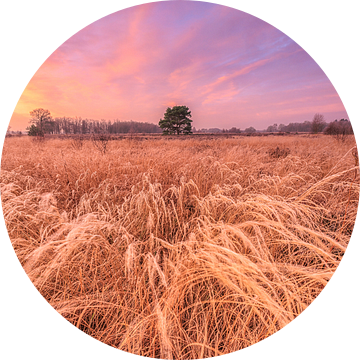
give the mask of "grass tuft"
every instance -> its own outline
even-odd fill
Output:
[[[144,141],[122,140],[96,143],[82,139],[68,140],[51,139],[38,143],[26,138],[6,138],[4,147],[0,180],[3,211],[9,235],[19,260],[33,283],[49,303],[72,324],[93,337],[116,348],[136,354],[155,358],[184,359],[206,358],[239,350],[266,338],[286,325],[307,308],[327,284],[339,264],[348,244],[355,221],[359,199],[358,158],[354,137],[343,143],[327,137],[284,137],[279,138],[173,139],[154,137]]]

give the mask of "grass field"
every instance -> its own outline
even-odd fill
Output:
[[[318,295],[334,273],[347,247],[355,221],[359,197],[358,160],[354,137],[342,141],[321,136],[242,137],[230,138],[184,137],[169,140],[159,136],[140,141],[140,137],[110,141],[104,151],[90,140],[60,139],[34,141],[28,137],[10,138],[5,139],[1,168],[1,199],[8,232],[17,255],[32,282],[49,303],[72,324],[102,342],[132,353],[156,358],[179,359],[205,358],[232,352],[256,343],[282,328],[302,312]]]

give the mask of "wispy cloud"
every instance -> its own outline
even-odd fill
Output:
[[[251,125],[261,129],[273,122],[283,122],[311,120],[314,111],[326,113],[329,120],[333,117],[346,117],[346,112],[333,86],[312,58],[287,36],[272,26],[250,15],[227,7],[201,2],[156,2],[133,7],[108,16],[95,22],[73,36],[55,51],[37,72],[22,95],[12,118],[12,127],[25,129],[29,111],[37,107],[47,107],[54,116],[79,116],[93,118],[116,119],[158,122],[167,107],[177,104],[189,106],[192,112],[195,127],[246,127]]]

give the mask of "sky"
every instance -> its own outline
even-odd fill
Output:
[[[235,127],[242,129],[252,126],[260,130],[274,124],[311,121],[315,113],[322,113],[327,121],[349,117],[336,91],[323,71],[305,51],[285,34],[260,19],[230,7],[201,2],[170,1],[144,4],[116,12],[95,22],[81,30],[64,43],[42,64],[25,89],[16,107],[10,122],[11,130],[25,130],[30,118],[29,111],[38,108],[48,109],[53,117],[62,116],[112,120],[128,120],[158,123],[167,108],[177,105],[187,105],[192,113],[193,126],[198,129],[216,127],[221,129]]]

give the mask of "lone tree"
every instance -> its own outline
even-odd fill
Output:
[[[188,107],[184,106],[175,106],[172,108],[168,107],[164,115],[164,119],[160,119],[159,123],[159,127],[163,130],[163,134],[175,134],[179,135],[180,133],[187,134],[192,134],[192,125],[191,127],[192,120],[190,119],[191,115],[191,112]]]
[[[44,134],[46,126],[47,125],[51,122],[52,118],[50,112],[46,109],[39,108],[30,112],[31,120],[28,122],[33,125],[38,129],[37,133],[38,136]]]
[[[311,129],[312,133],[316,134],[323,131],[326,126],[326,123],[322,114],[316,113],[313,118],[311,125]]]

